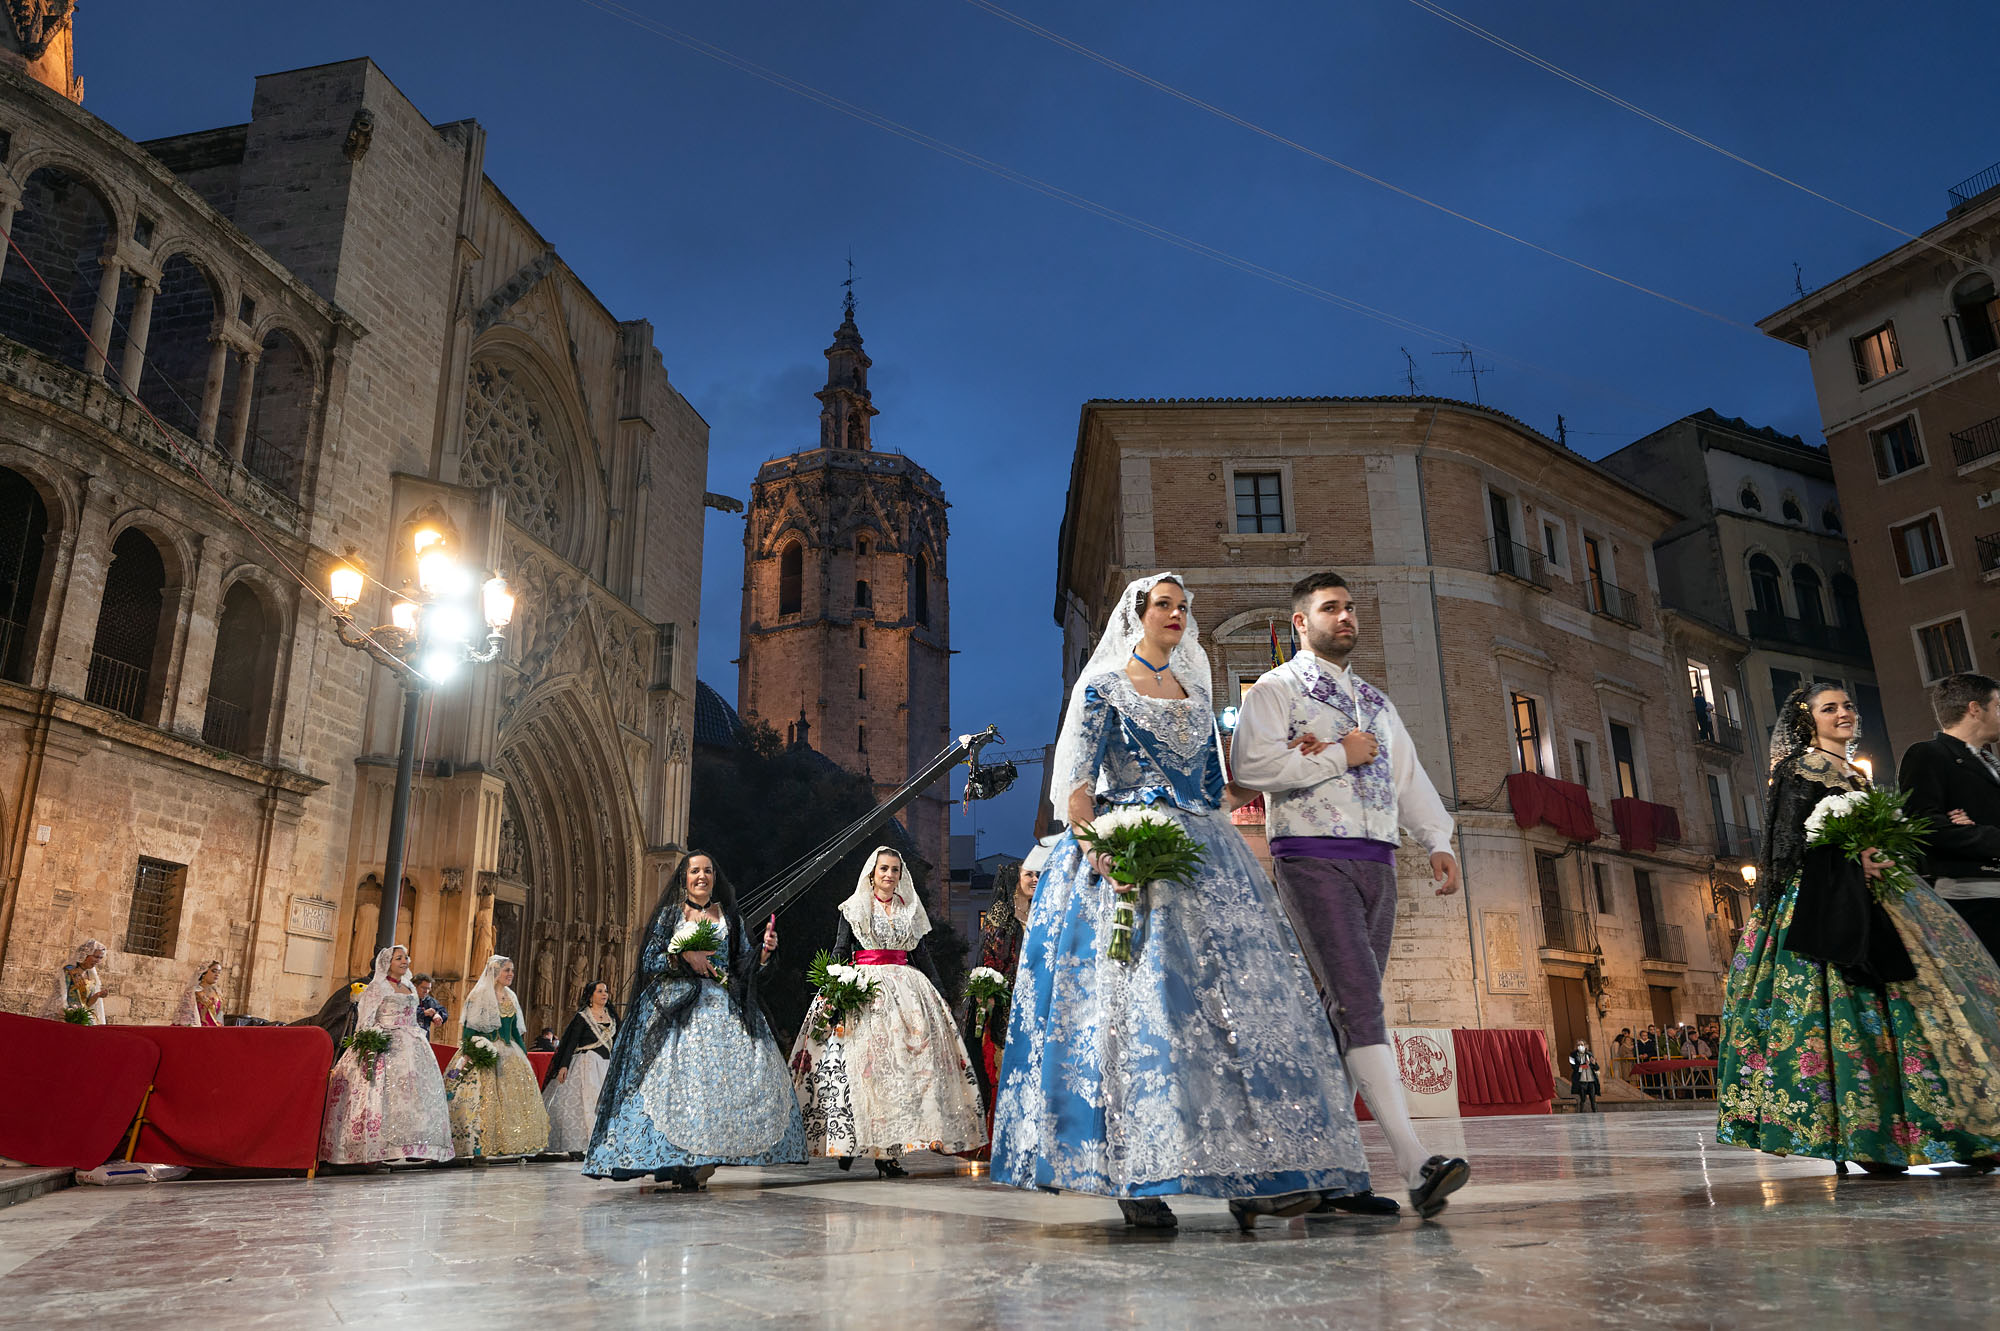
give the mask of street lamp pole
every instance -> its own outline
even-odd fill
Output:
[[[418,593],[391,592],[390,623],[365,631],[357,630],[351,615],[364,587],[364,576],[350,555],[329,572],[329,592],[340,643],[362,651],[397,676],[403,694],[397,771],[390,816],[376,945],[378,951],[395,943],[407,849],[408,819],[415,765],[418,721],[425,690],[448,679],[461,664],[493,662],[499,655],[515,601],[503,577],[493,576],[479,586],[479,612],[487,627],[483,650],[472,647],[474,578],[456,560],[442,531],[425,525],[412,538],[418,567]]]

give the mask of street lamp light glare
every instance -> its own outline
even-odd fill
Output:
[[[344,612],[351,610],[360,598],[365,583],[361,571],[349,563],[343,562],[334,566],[329,572],[329,585],[330,599]]]
[[[440,684],[449,680],[456,671],[459,662],[457,653],[450,651],[439,651],[432,653],[425,658],[423,664],[423,673],[431,682]]]
[[[483,583],[482,598],[484,618],[489,627],[496,632],[506,627],[513,616],[515,598],[504,577],[496,576]]]
[[[424,551],[418,558],[418,580],[420,588],[428,595],[437,595],[448,591],[457,563],[440,543]]]
[[[1746,885],[1754,887],[1758,878],[1758,870],[1756,864],[1746,863],[1741,867],[1741,873]]]
[[[414,602],[400,598],[392,602],[390,610],[391,623],[398,630],[405,634],[414,634],[417,629],[419,617],[419,608]]]
[[[473,635],[473,625],[469,612],[457,604],[436,604],[431,607],[423,618],[427,638],[431,643],[461,645],[469,642]]]
[[[422,527],[413,535],[414,552],[421,557],[431,547],[441,545],[445,539],[442,533],[431,527]]]

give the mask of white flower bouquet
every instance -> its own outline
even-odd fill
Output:
[[[724,940],[721,931],[713,921],[701,919],[693,921],[683,921],[676,929],[669,943],[668,953],[676,956],[688,952],[709,954],[709,963],[718,984],[727,987],[727,976],[721,963],[715,960],[715,955],[721,952]]]
[[[972,1033],[975,1039],[983,1036],[990,1013],[997,1002],[1008,999],[1011,994],[1011,985],[1005,976],[993,968],[982,966],[973,969],[968,975],[966,983],[966,996],[972,1005],[974,1029]]]
[[[1909,818],[1905,812],[1906,794],[1881,788],[1835,793],[1819,800],[1804,823],[1809,847],[1835,847],[1849,858],[1858,860],[1864,851],[1872,848],[1890,861],[1889,868],[1869,883],[1878,900],[1900,898],[1917,879],[1912,866],[1920,860],[1930,832],[1929,820]]]
[[[1193,839],[1175,819],[1156,808],[1135,806],[1116,809],[1075,829],[1077,839],[1092,851],[1109,857],[1109,877],[1124,888],[1115,907],[1111,938],[1106,953],[1109,958],[1130,964],[1134,959],[1131,938],[1135,923],[1133,898],[1140,887],[1157,882],[1190,883],[1205,856],[1205,848]]]
[[[865,1006],[875,997],[879,987],[877,981],[866,973],[865,968],[837,961],[829,951],[820,950],[807,968],[807,979],[816,991],[819,999],[813,1020],[812,1037],[823,1042],[837,1027],[844,1027],[844,1018]]]

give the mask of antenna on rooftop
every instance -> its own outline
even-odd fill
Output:
[[[1418,395],[1418,382],[1415,367],[1415,362],[1413,357],[1406,347],[1398,347],[1406,362],[1406,380],[1408,387],[1408,394],[1413,397]]]
[[[1441,351],[1430,353],[1434,355],[1459,357],[1463,363],[1452,372],[1469,375],[1471,379],[1475,403],[1483,406],[1483,400],[1480,395],[1479,382],[1479,374],[1491,372],[1492,366],[1482,367],[1478,365],[1472,349],[1466,343],[1461,343],[1461,348],[1455,351]]]

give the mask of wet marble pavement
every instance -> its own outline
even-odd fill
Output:
[[[68,1190],[0,1210],[0,1326],[229,1327],[258,1326],[662,1327],[756,1323],[823,1328],[1310,1327],[1414,1328],[1807,1326],[1813,1331],[1843,1328],[1993,1326],[2000,1181],[1947,1170],[1891,1181],[1833,1177],[1831,1166],[1716,1147],[1708,1113],[1672,1113],[1427,1122],[1419,1130],[1432,1149],[1465,1151],[1475,1164],[1472,1182],[1437,1223],[1338,1219],[1263,1223],[1254,1236],[1239,1236],[1220,1203],[1182,1201],[1178,1236],[1125,1231],[1110,1201],[1004,1190],[940,1157],[916,1156],[911,1179],[884,1181],[832,1167],[722,1171],[707,1194],[687,1195],[586,1180],[567,1164],[496,1165],[306,1180],[212,1181]],[[1379,1131],[1363,1127],[1380,1178],[1389,1164]]]

